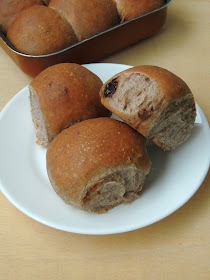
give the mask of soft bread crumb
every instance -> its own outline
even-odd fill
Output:
[[[165,150],[169,150],[174,149],[184,142],[189,136],[192,130],[196,115],[195,103],[194,98],[189,88],[184,81],[172,73],[162,68],[154,66],[137,66],[124,71],[116,75],[104,84],[100,92],[102,104],[113,113],[123,120],[129,125],[143,135],[151,140]],[[113,80],[116,85],[112,87]]]
[[[139,193],[145,180],[146,176],[138,169],[134,166],[121,166],[115,167],[115,172],[113,169],[109,169],[104,173],[102,178],[95,178],[95,182],[90,184],[86,187],[86,191],[85,195],[82,200],[82,203],[85,210],[92,212],[104,213],[108,210],[120,204],[125,203],[129,203],[135,200],[139,197]]]
[[[36,95],[32,87],[29,87],[30,93],[30,100],[32,119],[33,120],[36,130],[37,128],[37,134],[36,132],[37,139],[36,143],[45,147],[47,147],[49,141],[46,128],[44,116],[43,115]]]
[[[152,128],[149,133],[148,137],[151,139],[156,139],[159,143],[163,144],[166,150],[170,150],[176,148],[180,144],[184,142],[189,136],[193,127],[195,114],[194,101],[190,95],[178,100],[171,103],[162,113],[160,117],[154,124]]]

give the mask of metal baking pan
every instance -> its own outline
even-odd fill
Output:
[[[164,5],[160,8],[153,11],[117,25],[111,28],[93,36],[59,51],[45,55],[29,55],[17,52],[4,35],[0,32],[0,45],[14,61],[19,66],[22,71],[31,76],[34,77],[46,68],[52,65],[64,62],[72,62],[80,64],[95,62],[118,51],[154,34],[159,31],[166,21],[167,11],[167,6],[173,0],[166,0]]]

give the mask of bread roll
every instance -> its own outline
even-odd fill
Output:
[[[21,52],[26,54],[37,55],[42,55],[55,52],[69,46],[70,45],[77,42],[75,34],[68,22],[64,19],[55,11],[45,6],[33,6],[30,8],[26,9],[20,13],[18,17],[14,20],[10,27],[8,31],[7,37],[17,50]]]
[[[67,19],[73,28],[77,36],[80,41],[84,39],[94,35],[115,25],[118,24],[119,20],[117,10],[115,5],[112,0],[68,0],[69,1],[61,0],[51,0],[49,7],[55,9],[63,16]]]
[[[189,88],[184,81],[172,73],[163,68],[152,66],[140,66],[131,68],[116,75],[104,84],[100,92],[102,104],[132,127],[143,135],[151,140],[165,150],[171,150],[178,146],[188,138],[192,130],[196,115],[195,102],[192,94]]]
[[[130,202],[138,198],[151,164],[145,148],[145,138],[124,123],[108,118],[98,118],[84,121],[62,131],[51,143],[47,151],[47,170],[50,181],[56,193],[67,203],[78,207],[84,210],[99,213],[103,213],[112,208],[120,204]]]
[[[163,0],[114,0],[115,4],[116,2],[117,9],[121,19],[121,22],[123,22],[136,17],[144,14],[154,10],[164,5],[165,1]]]
[[[32,118],[37,129],[37,135],[38,143],[46,147],[51,140],[63,129],[85,119],[100,117],[109,116],[110,112],[101,104],[99,94],[100,88],[102,84],[101,80],[94,74],[80,65],[68,63],[58,64],[46,69],[37,76],[29,85],[30,93],[30,99]]]
[[[26,0],[22,1],[18,0],[0,0],[0,31],[6,34],[10,25],[21,11],[34,5],[43,5],[42,1],[40,0]]]

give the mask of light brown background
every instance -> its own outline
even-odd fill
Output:
[[[0,280],[15,279],[94,279],[119,279],[126,280],[130,279],[157,280],[210,280],[210,175],[208,174],[204,182],[198,191],[188,203],[169,217],[153,225],[132,232],[106,236],[93,236],[73,234],[59,231],[40,224],[24,215],[18,210],[0,193]],[[209,0],[174,0],[169,8],[168,19],[166,24],[159,34],[103,60],[103,62],[119,63],[132,65],[149,64],[165,67],[184,79],[190,87],[194,94],[196,100],[210,121],[210,88],[209,84],[210,64],[209,58],[210,54],[209,26],[210,5]],[[31,78],[21,72],[9,57],[0,48],[0,111],[16,93],[30,82]]]

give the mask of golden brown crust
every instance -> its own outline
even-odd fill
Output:
[[[144,137],[128,126],[124,123],[108,118],[98,118],[84,121],[64,130],[53,140],[48,149],[47,154],[47,169],[49,177],[57,193],[64,199],[74,201],[74,203],[80,204],[81,196],[86,186],[91,179],[107,170],[107,169],[128,164],[133,164],[142,169],[145,175],[149,172],[150,166],[151,164],[146,151]]]
[[[142,66],[138,66],[128,69],[122,72],[130,74],[131,73],[137,73],[144,74],[154,81],[157,85],[159,93],[160,94],[168,101],[171,102],[179,98],[183,97],[187,95],[191,92],[187,84],[180,78],[171,72],[163,68],[155,66],[148,65],[144,65]]]
[[[64,128],[75,122],[91,118],[109,116],[109,111],[100,103],[99,91],[102,83],[98,76],[97,76],[82,66],[71,63],[65,63],[52,66],[46,69],[42,72],[32,81],[30,85],[36,93],[40,107],[44,116],[49,138],[53,138]]]
[[[26,0],[22,1],[16,0],[1,0],[0,3],[0,31],[1,31],[6,34],[10,25],[18,15],[21,12],[25,9],[26,9],[34,5],[43,5],[42,1],[40,0]]]
[[[75,0],[52,0],[48,6],[55,9],[67,19],[72,26],[79,40],[82,40],[89,37],[94,35],[115,25],[119,22],[117,10],[112,0],[79,0],[81,1]]]
[[[154,10],[164,5],[165,1],[163,0],[119,0],[115,0],[117,6],[118,12],[121,18],[121,22],[131,19],[149,12]]]
[[[180,78],[174,74],[163,68],[155,66],[140,66],[134,67],[117,74],[107,81],[103,86],[100,91],[101,101],[103,105],[120,118],[143,135],[146,137],[148,137],[150,131],[156,120],[157,121],[164,109],[166,109],[172,102],[177,101],[183,99],[188,96],[193,97],[191,91],[185,82]],[[128,114],[109,104],[109,98],[104,97],[104,91],[107,84],[116,79],[119,83],[122,76],[128,77],[133,74],[143,74],[147,77],[153,81],[156,87],[156,91],[152,101],[153,107],[153,112],[148,112],[145,109],[145,114],[149,113],[149,117],[144,119],[139,117],[139,115],[134,116],[128,115]],[[165,148],[156,138],[151,140],[163,148]]]
[[[77,40],[75,34],[73,30],[67,21],[60,16],[56,11],[45,6],[33,6],[21,12],[18,17],[14,20],[9,29],[7,36],[8,38],[17,50],[23,53],[35,55],[41,55],[51,53],[62,49],[76,42]]]

